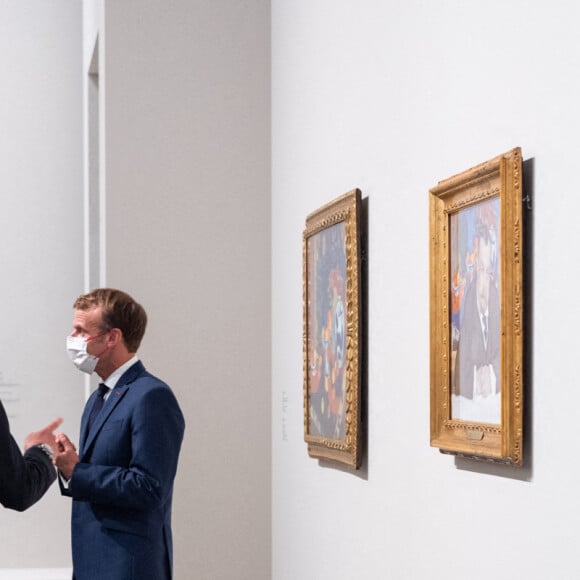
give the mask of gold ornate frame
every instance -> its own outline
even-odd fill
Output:
[[[520,148],[515,148],[508,152],[439,183],[430,190],[430,351],[431,445],[439,448],[442,452],[522,466],[523,460],[523,243],[522,208],[522,161]],[[498,258],[499,333],[499,422],[488,422],[454,417],[452,406],[458,395],[457,371],[459,346],[455,351],[454,346],[461,343],[461,332],[454,333],[452,313],[457,312],[457,302],[452,302],[462,281],[458,271],[452,271],[451,260],[453,238],[451,230],[453,224],[461,223],[459,213],[471,207],[480,212],[485,202],[494,203],[499,207]],[[467,323],[460,319],[459,328],[464,327],[465,346],[476,340],[475,333],[469,336]],[[473,381],[472,405],[476,400],[477,376]],[[472,365],[473,373],[477,373],[477,365]],[[463,383],[471,388],[469,379]]]
[[[361,191],[355,189],[327,204],[307,216],[303,239],[303,368],[304,430],[309,456],[342,462],[356,469],[361,465],[361,370],[360,366],[361,320]]]

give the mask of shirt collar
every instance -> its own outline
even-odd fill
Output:
[[[127,361],[112,373],[104,382],[109,389],[113,389],[123,374],[140,359],[138,357],[135,353],[135,355]]]

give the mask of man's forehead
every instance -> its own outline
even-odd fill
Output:
[[[73,324],[87,327],[94,326],[99,326],[102,320],[101,313],[101,307],[97,306],[87,309],[76,309],[74,315]]]

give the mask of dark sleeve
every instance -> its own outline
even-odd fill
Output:
[[[40,448],[32,447],[23,455],[15,440],[10,433],[8,420],[4,408],[0,402],[0,502],[4,507],[23,512],[41,498],[56,477],[55,469],[49,457]]]

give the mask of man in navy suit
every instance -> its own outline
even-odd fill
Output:
[[[62,419],[57,419],[42,429],[27,436],[25,442],[25,454],[21,453],[20,449],[10,432],[8,419],[2,403],[0,403],[0,502],[4,507],[23,512],[41,498],[57,477],[51,460],[56,447],[54,430],[62,423]]]
[[[136,354],[145,330],[147,319],[144,308],[123,291],[105,288],[93,291],[76,299],[72,333],[67,339],[67,349],[75,365],[86,373],[96,372],[103,381],[89,399],[82,414],[79,453],[65,434],[57,434],[58,448],[54,459],[60,473],[59,483],[63,494],[72,497],[72,547],[74,580],[168,580],[172,578],[172,547],[171,514],[173,486],[184,429],[184,419],[175,397],[166,383],[148,373]]]

